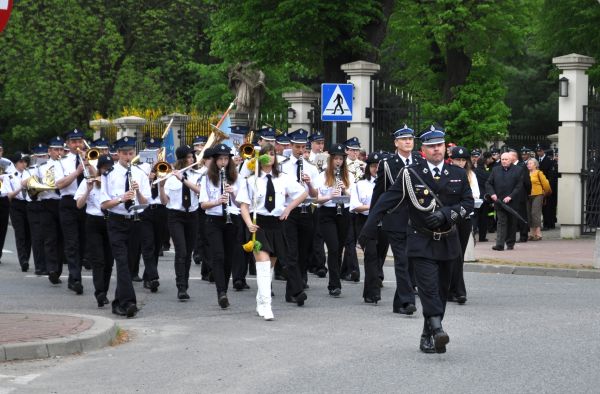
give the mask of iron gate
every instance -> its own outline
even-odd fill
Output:
[[[371,80],[371,99],[370,108],[367,108],[366,116],[370,119],[370,131],[371,145],[374,151],[377,150],[394,151],[395,149],[392,134],[406,124],[416,132],[420,131],[421,124],[420,113],[420,107],[411,94],[378,80]]]
[[[590,90],[589,105],[584,108],[584,115],[583,162],[583,167],[581,172],[582,188],[582,234],[593,234],[600,225],[600,98],[593,88]]]
[[[310,111],[311,131],[310,129],[311,134],[317,131],[321,131],[325,136],[325,150],[328,150],[330,145],[333,143],[344,143],[347,139],[347,134],[348,122],[336,122],[336,131],[335,142],[333,139],[333,123],[335,122],[321,120],[321,104],[320,99],[313,105],[313,109]]]

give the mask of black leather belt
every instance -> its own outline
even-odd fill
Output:
[[[160,204],[150,204],[147,208],[147,209],[152,210],[157,209],[162,207],[166,207],[164,205]]]
[[[420,227],[415,226],[409,221],[408,225],[418,232],[422,234],[429,235],[435,240],[438,241],[448,236],[455,231],[455,225],[453,224],[449,230],[445,231],[435,231],[428,229]]]
[[[134,219],[134,215],[125,215],[109,212],[108,215],[109,218],[111,218],[119,220],[132,220]]]
[[[61,196],[61,199],[72,199],[70,200],[74,199],[74,196],[73,195],[65,195]]]

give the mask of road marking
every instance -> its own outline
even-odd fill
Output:
[[[11,250],[2,249],[2,253],[14,254],[15,253]]]
[[[47,278],[47,275],[34,275],[28,274],[30,275],[25,275],[25,278]],[[85,279],[91,279],[94,277],[90,275],[82,275],[81,277]],[[61,278],[67,278],[68,280],[68,275],[61,275],[60,279]]]

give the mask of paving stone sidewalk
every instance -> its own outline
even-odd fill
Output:
[[[34,359],[68,355],[97,349],[109,345],[115,338],[117,334],[116,324],[110,319],[98,316],[76,315],[29,313],[0,313],[0,362],[5,361]]]

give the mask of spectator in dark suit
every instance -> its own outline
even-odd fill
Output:
[[[501,155],[501,165],[493,168],[486,184],[486,191],[491,197],[492,201],[502,201],[510,207],[516,210],[523,188],[523,172],[521,168],[513,164],[513,156],[510,152],[506,152]],[[516,229],[516,218],[499,206],[499,204],[495,204],[497,216],[497,232],[496,245],[491,248],[500,251],[504,250],[505,243],[508,250],[514,249]]]
[[[513,150],[510,150],[511,155],[514,165],[520,169],[522,174],[522,191],[518,197],[517,206],[517,210],[523,218],[527,218],[527,203],[531,188],[531,183],[528,169],[525,162],[520,160],[517,151]],[[519,242],[527,242],[528,238],[529,227],[528,223],[519,222],[517,225],[517,231],[519,234]]]

